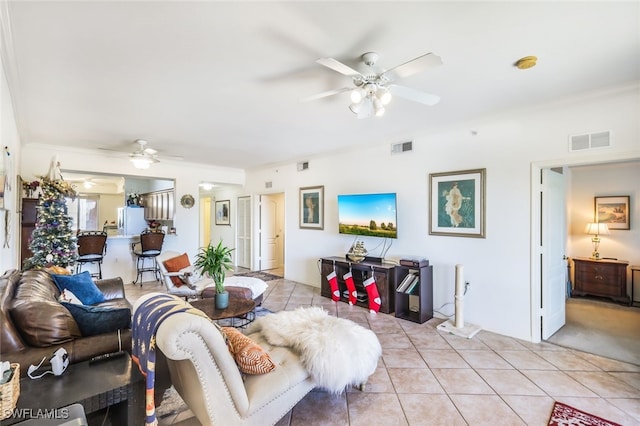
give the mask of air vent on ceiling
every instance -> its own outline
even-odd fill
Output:
[[[611,147],[610,131],[605,131],[590,134],[572,135],[569,139],[569,152]]]
[[[265,182],[265,188],[267,189],[272,188],[272,181],[267,181],[269,182]]]
[[[309,168],[309,162],[307,161],[303,162],[301,162],[297,163],[297,170],[300,171],[308,170]]]
[[[391,154],[397,154],[412,151],[412,141],[408,141],[408,142],[397,143],[391,145]]]

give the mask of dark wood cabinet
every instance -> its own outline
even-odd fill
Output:
[[[395,266],[395,281],[397,286],[395,298],[395,316],[407,320],[419,323],[423,323],[433,317],[433,267],[425,261],[426,265],[418,267]],[[417,275],[418,281],[411,291],[399,289],[403,281],[410,274]]]
[[[21,223],[21,240],[20,244],[21,250],[21,268],[26,259],[31,257],[32,253],[29,248],[29,242],[31,238],[31,235],[35,227],[37,219],[37,205],[38,199],[32,198],[22,198]]]
[[[369,262],[365,261],[358,263],[351,262],[342,257],[328,257],[321,259],[321,295],[325,297],[331,298],[331,292],[327,276],[335,270],[337,277],[341,300],[348,303],[347,288],[343,276],[351,270],[358,297],[356,305],[368,308],[368,301],[367,292],[363,284],[366,279],[370,278],[373,274],[381,301],[380,312],[385,313],[393,313],[395,306],[395,281],[394,264],[386,263]]]
[[[616,301],[628,303],[629,299],[627,292],[627,272],[628,262],[624,261],[612,260],[606,259],[598,260],[586,258],[574,258],[574,287],[571,295],[577,296],[586,295],[590,295],[610,298]]]

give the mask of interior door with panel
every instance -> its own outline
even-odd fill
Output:
[[[261,195],[260,204],[260,225],[261,229],[260,236],[260,270],[266,270],[276,268],[278,264],[277,243],[277,239],[279,236],[277,232],[277,201],[272,195]]]
[[[541,174],[542,183],[541,192],[542,207],[541,226],[541,263],[542,267],[541,282],[542,293],[541,297],[542,305],[542,339],[548,339],[566,323],[567,271],[567,259],[565,255],[566,234],[565,179],[562,173],[554,169],[544,168]]]

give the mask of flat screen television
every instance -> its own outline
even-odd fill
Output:
[[[338,195],[338,211],[339,233],[364,236],[370,236],[388,238],[397,238],[396,193],[377,193],[373,194],[360,194]]]

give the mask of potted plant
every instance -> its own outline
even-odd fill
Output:
[[[225,289],[224,283],[227,270],[233,270],[231,255],[232,249],[223,245],[221,239],[215,247],[210,243],[205,247],[201,248],[197,255],[194,266],[203,275],[207,275],[214,280],[216,291],[216,308],[221,309],[225,309],[228,305],[228,293]]]

